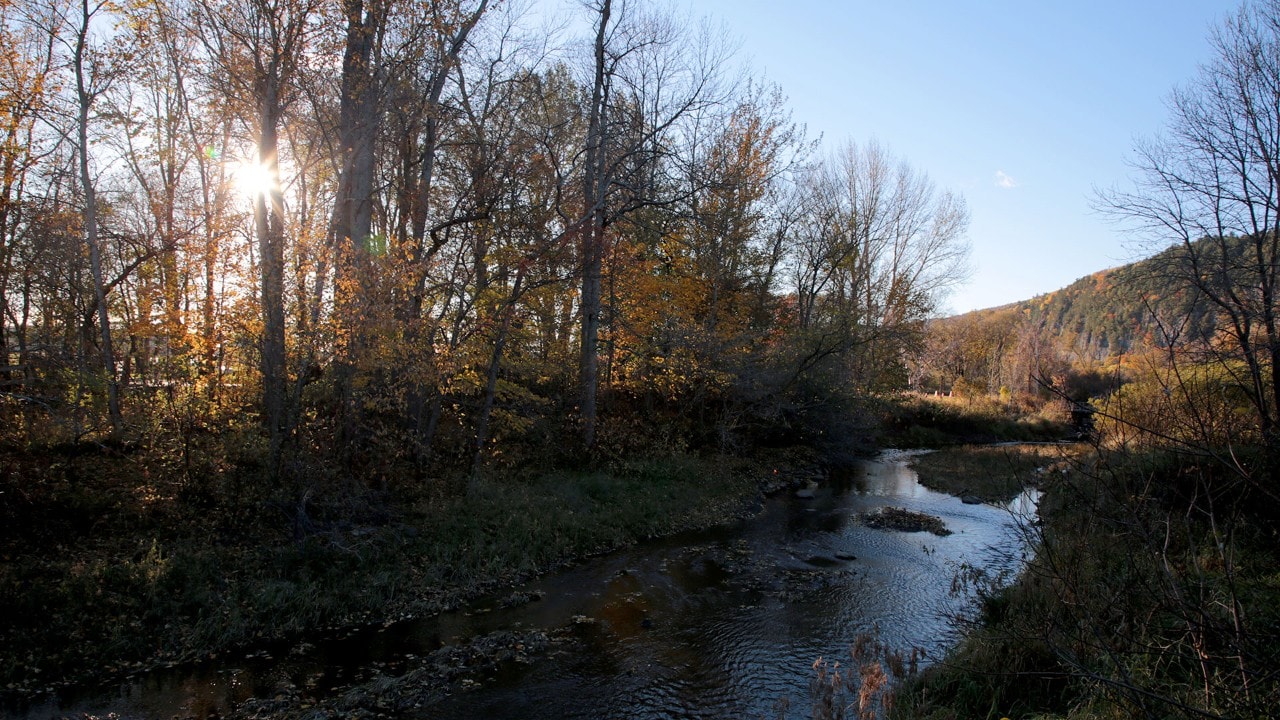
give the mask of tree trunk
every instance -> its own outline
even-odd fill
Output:
[[[341,161],[336,200],[330,228],[332,243],[340,244],[349,243],[356,251],[365,250],[372,226],[373,184],[377,139],[380,127],[378,101],[380,86],[377,67],[380,63],[375,52],[384,21],[385,5],[381,0],[370,0],[366,11],[364,0],[343,0],[348,23],[343,68],[339,134]]]
[[[3,165],[0,169],[0,365],[5,366],[9,365],[8,340],[8,319],[10,314],[8,300],[8,292],[12,269],[11,257],[12,253],[9,237],[10,211],[14,188],[15,160],[12,153],[1,151],[4,155]],[[11,132],[8,137],[12,138],[17,134]]]
[[[385,2],[377,0],[344,0],[343,8],[347,18],[347,32],[342,74],[338,136],[341,155],[336,197],[329,229],[329,244],[335,250],[340,323],[347,323],[344,335],[349,339],[335,361],[335,377],[341,404],[339,423],[339,446],[345,456],[356,440],[358,421],[352,385],[362,349],[366,344],[367,315],[363,303],[372,294],[369,259],[369,239],[372,229],[374,172],[380,121],[378,98],[380,93],[378,45],[385,14]]]
[[[607,33],[611,12],[611,0],[603,0],[600,6],[594,50],[594,77],[586,140],[586,163],[584,171],[583,202],[585,213],[581,232],[582,284],[580,303],[581,324],[579,392],[579,410],[582,426],[583,448],[590,450],[594,445],[597,426],[597,399],[599,364],[598,343],[602,304],[602,282],[605,229],[605,204],[608,186],[605,166],[607,155],[605,133],[607,94],[606,52]]]
[[[597,396],[599,365],[599,354],[598,350],[600,319],[602,308],[602,254],[596,226],[590,226],[584,234],[584,261],[581,300],[580,392],[579,409],[582,425],[582,438],[584,447],[589,449],[594,445],[597,420]]]
[[[78,30],[74,52],[74,71],[77,89],[78,107],[77,130],[79,177],[83,193],[83,232],[90,256],[90,270],[93,283],[100,336],[100,356],[107,382],[108,410],[113,438],[120,438],[123,424],[120,406],[118,381],[112,342],[109,309],[107,303],[102,264],[102,255],[98,234],[96,194],[89,168],[88,141],[89,112],[95,96],[90,90],[85,66],[91,13],[86,2],[83,6],[82,23]]]
[[[473,459],[472,480],[472,490],[483,460],[485,447],[488,441],[490,419],[495,402],[498,376],[508,334],[512,312],[509,308],[504,311],[504,318],[495,340],[486,376],[486,384],[484,396],[477,421],[475,440],[475,454]]]
[[[518,272],[513,284],[511,294],[501,309],[501,316],[486,376],[485,392],[477,423],[472,477],[474,482],[482,463],[484,450],[489,438],[489,425],[492,412],[496,399],[496,391],[499,372],[503,355],[515,312],[515,308],[521,297],[523,289],[523,272]]]
[[[259,255],[261,301],[263,316],[263,332],[261,348],[261,365],[263,380],[263,420],[270,437],[272,476],[277,473],[285,429],[287,384],[284,298],[284,232],[283,197],[279,182],[278,143],[278,124],[281,112],[279,97],[279,78],[273,74],[263,80],[259,124],[258,161],[265,165],[271,184],[269,190],[258,195],[254,205],[255,224]]]

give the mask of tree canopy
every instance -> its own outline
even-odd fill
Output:
[[[267,476],[279,480],[297,458],[317,452],[355,470],[370,462],[402,464],[413,476],[547,452],[546,437],[577,439],[552,445],[589,456],[616,451],[666,424],[686,443],[738,444],[759,424],[796,417],[850,388],[877,390],[901,381],[905,357],[942,294],[962,274],[968,213],[962,201],[881,147],[849,145],[824,159],[791,119],[780,90],[748,80],[710,26],[628,2],[601,0],[581,8],[591,32],[580,38],[544,32],[514,3],[467,0],[420,4],[390,0],[316,0],[94,4],[42,1],[0,5],[2,142],[0,146],[0,299],[4,428],[14,441],[135,437],[147,427],[260,428]]]

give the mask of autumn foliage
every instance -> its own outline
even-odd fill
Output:
[[[0,417],[9,445],[136,441],[159,423],[191,434],[262,428],[262,476],[276,485],[310,464],[336,464],[353,477],[438,477],[449,472],[624,455],[649,445],[730,447],[750,441],[759,427],[803,427],[807,411],[849,391],[888,387],[902,378],[903,357],[964,258],[965,205],[878,146],[847,148],[824,160],[792,122],[779,91],[740,79],[718,39],[670,16],[600,2],[586,8],[591,53],[556,52],[504,4],[372,2],[141,3],[80,8],[52,1],[0,6],[4,39],[0,289],[4,357]]]

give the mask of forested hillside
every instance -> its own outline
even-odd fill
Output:
[[[1035,392],[1038,386],[1037,374],[1045,378],[1113,369],[1124,355],[1140,355],[1151,350],[1209,340],[1217,329],[1219,315],[1202,290],[1176,278],[1178,263],[1188,249],[1174,246],[1149,258],[1088,275],[1061,289],[1017,303],[934,320],[929,322],[929,341],[916,366],[917,388],[946,390],[962,377],[966,386],[996,393],[1001,387],[1015,391]],[[1225,245],[1237,264],[1246,244],[1237,238],[1227,238]],[[1209,252],[1218,241],[1203,238],[1190,244],[1194,252]]]

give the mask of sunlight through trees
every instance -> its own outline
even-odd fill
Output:
[[[553,436],[564,453],[610,454],[654,434],[676,434],[683,444],[733,446],[763,417],[796,417],[849,391],[891,388],[940,297],[963,274],[967,213],[962,202],[877,145],[821,158],[790,117],[780,91],[748,80],[711,26],[633,3],[603,0],[584,7],[585,37],[543,31],[515,4],[462,0],[420,6],[393,0],[185,2],[84,6],[43,0],[0,6],[4,46],[0,294],[5,356],[3,422],[13,436],[128,437],[170,416],[215,431],[254,417],[263,429],[266,475],[279,480],[293,459],[316,451],[353,469],[369,462],[402,464],[415,473],[538,456]]]

